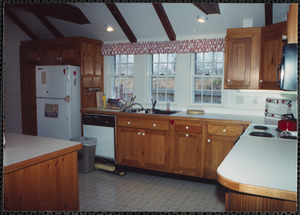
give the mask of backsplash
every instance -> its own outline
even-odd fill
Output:
[[[264,90],[224,90],[224,108],[231,110],[243,111],[256,113],[259,115],[265,115],[265,106],[267,98],[282,99],[288,99],[292,100],[291,112],[296,116],[294,117],[298,117],[297,109],[297,93],[295,92],[278,91]]]

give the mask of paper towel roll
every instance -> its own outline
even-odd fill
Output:
[[[103,92],[101,91],[97,91],[96,94],[96,103],[97,107],[102,107],[103,100],[102,102],[103,95]]]

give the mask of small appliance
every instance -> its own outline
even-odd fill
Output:
[[[283,48],[281,59],[281,63],[278,65],[277,70],[277,81],[280,88],[280,89],[284,90],[293,91],[297,91],[297,61],[298,57],[297,48],[297,44],[285,44]]]
[[[297,119],[295,119],[293,114],[292,113],[290,114],[286,114],[282,115],[282,119],[278,121],[278,130],[285,131],[297,131]]]

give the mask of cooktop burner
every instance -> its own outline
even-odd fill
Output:
[[[263,132],[250,132],[249,135],[252,136],[267,137],[274,137],[271,133]]]
[[[286,139],[292,139],[297,140],[297,137],[295,136],[282,136],[279,138]]]
[[[269,127],[258,125],[252,127],[254,127],[254,129],[261,130],[267,130],[268,128]]]

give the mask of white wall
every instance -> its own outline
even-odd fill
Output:
[[[22,133],[21,107],[20,84],[20,77],[19,54],[19,49],[20,41],[25,40],[31,40],[19,27],[14,24],[12,20],[5,16],[4,19],[4,70],[3,74],[4,90],[4,100],[3,104],[5,120],[5,131],[9,132],[13,132]]]
[[[292,111],[296,118],[297,114],[297,101],[296,103],[297,96],[296,92],[287,92],[276,90],[223,90],[223,105],[208,105],[192,104],[192,83],[193,85],[192,76],[192,71],[191,54],[177,54],[176,67],[175,92],[175,102],[171,104],[171,109],[185,111],[188,109],[201,109],[211,113],[221,113],[238,114],[257,115],[264,116],[266,98],[289,99],[293,100],[292,105]],[[145,107],[149,108],[151,107],[148,82],[147,82],[151,67],[151,58],[147,55],[135,55],[134,76],[134,95],[136,95],[136,102],[140,103]],[[108,97],[112,97],[112,83],[111,79],[113,70],[113,56],[104,56],[104,70],[106,79],[105,82],[105,93]],[[166,103],[161,103],[157,102],[157,108],[166,109]]]

